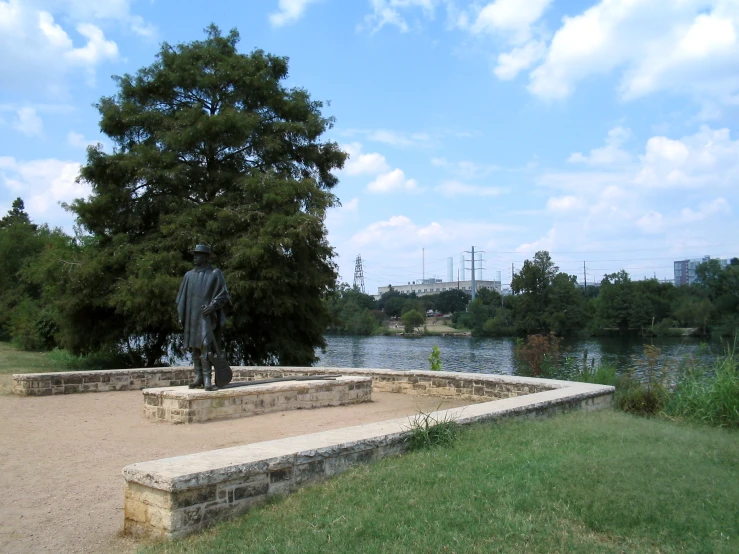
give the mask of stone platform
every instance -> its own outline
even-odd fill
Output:
[[[215,391],[206,391],[202,389],[190,389],[182,386],[144,389],[144,416],[151,420],[172,423],[190,423],[221,419],[246,417],[270,412],[343,405],[371,401],[372,381],[371,377],[357,376],[341,376],[331,380],[325,379],[279,382],[260,384],[238,387],[231,386]]]

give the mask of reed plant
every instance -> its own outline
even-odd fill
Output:
[[[416,450],[425,449],[437,446],[449,446],[453,444],[458,437],[460,431],[460,427],[454,417],[448,415],[440,416],[435,416],[433,412],[424,412],[419,410],[415,416],[410,421],[409,428],[409,432],[405,439],[409,446],[410,450]],[[441,407],[440,403],[436,411]]]
[[[674,388],[671,392],[664,408],[664,413],[669,417],[695,421],[715,426],[739,429],[739,359],[736,355],[736,343],[727,351],[726,355],[716,360],[712,367],[696,366],[689,366],[682,371]]]

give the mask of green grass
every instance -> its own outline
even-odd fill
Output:
[[[12,392],[12,374],[58,371],[59,369],[55,362],[50,359],[47,352],[29,352],[18,349],[10,343],[6,342],[0,342],[0,394],[8,394]]]
[[[594,413],[575,413],[548,419],[475,426],[463,431],[453,447],[423,450],[355,469],[323,484],[299,491],[195,537],[148,547],[146,553],[207,553],[418,552],[584,552],[739,552],[739,434],[728,430],[693,426],[609,411]]]
[[[667,416],[691,420],[716,426],[739,429],[739,358],[734,347],[725,356],[718,359],[710,371],[700,367],[690,368],[683,374],[666,402],[664,412]]]

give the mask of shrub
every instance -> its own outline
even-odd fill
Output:
[[[427,413],[419,411],[410,424],[409,433],[404,440],[409,443],[410,450],[425,449],[436,446],[450,446],[455,442],[459,434],[460,426],[452,416],[446,416],[439,418],[433,417],[431,413]],[[440,403],[437,410],[441,405]]]
[[[517,342],[515,349],[515,355],[527,365],[529,376],[538,377],[547,377],[551,376],[556,372],[559,361],[560,355],[559,343],[560,339],[554,336],[537,334],[528,336],[525,342],[520,339]]]
[[[654,415],[660,412],[666,403],[668,392],[666,384],[667,376],[667,366],[660,361],[660,349],[652,345],[644,345],[644,359],[634,357],[634,362],[630,370],[617,380],[614,403],[617,408],[627,412],[645,415]]]
[[[434,345],[428,359],[430,364],[430,369],[433,371],[440,371],[442,366],[439,346]]]
[[[580,382],[605,385],[615,386],[617,381],[616,374],[616,367],[612,365],[601,362],[595,368],[595,359],[588,360],[588,350],[584,349],[582,361],[581,365],[568,377],[572,380]]]
[[[54,336],[58,329],[55,322],[53,311],[51,307],[41,308],[38,302],[25,297],[14,309],[10,318],[10,333],[12,341],[18,348],[29,351],[47,350],[54,345]]]

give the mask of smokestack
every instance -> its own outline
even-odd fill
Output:
[[[460,273],[460,277],[461,281],[465,281],[466,280],[465,273],[465,267],[464,254],[460,254],[460,267],[459,265]]]
[[[447,261],[447,282],[453,282],[454,280],[453,267],[453,258],[449,257]]]

